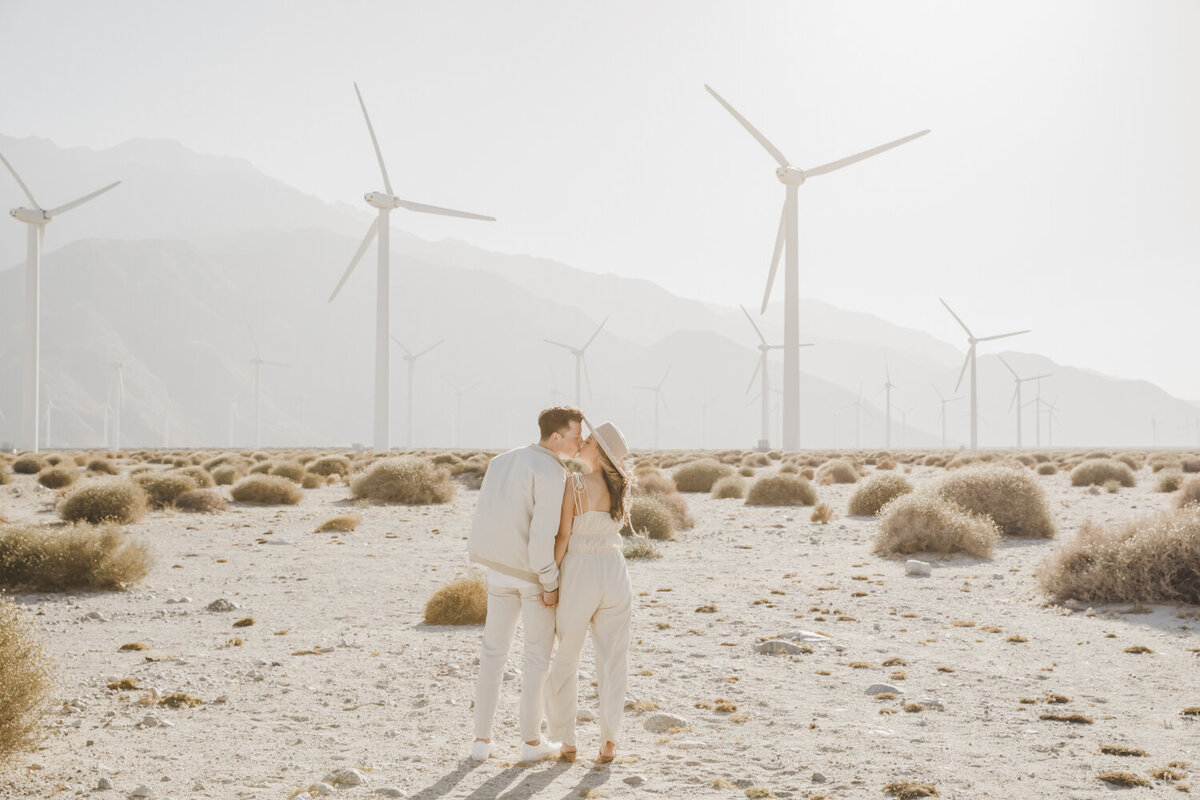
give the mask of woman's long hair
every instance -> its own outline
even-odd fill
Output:
[[[631,488],[629,481],[622,475],[602,448],[600,448],[600,473],[610,495],[610,516],[612,520],[627,523],[629,499],[629,495]]]

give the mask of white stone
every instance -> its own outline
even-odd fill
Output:
[[[905,562],[905,570],[907,575],[914,576],[929,576],[933,573],[931,565],[925,562],[914,559],[910,559]]]
[[[146,784],[139,784],[131,793],[131,797],[151,797],[151,790]]]
[[[656,713],[651,715],[644,721],[643,725],[646,730],[652,733],[667,733],[670,729],[687,727],[688,723],[684,718],[675,715],[664,713]]]

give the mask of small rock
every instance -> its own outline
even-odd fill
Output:
[[[935,708],[940,711],[944,711],[945,710],[943,702],[939,698],[933,697],[922,697],[917,702],[921,705],[931,708]]]
[[[656,713],[651,715],[644,721],[643,725],[646,730],[652,733],[667,733],[670,729],[687,727],[687,721],[681,717],[675,715],[664,713]]]
[[[131,797],[151,797],[151,790],[146,784],[139,784],[131,793]]]
[[[739,778],[732,781],[732,782],[737,788],[745,789],[755,785],[755,781],[747,778]]]
[[[592,711],[588,709],[579,709],[577,713],[577,722],[588,722],[596,720],[596,714]]]
[[[107,622],[109,621],[104,615],[97,611],[92,611],[82,617],[81,616],[81,621],[90,621]]]
[[[237,604],[224,598],[220,598],[213,601],[205,608],[209,611],[216,612],[226,612],[235,610],[241,607]]]
[[[114,788],[112,781],[107,777],[101,777],[98,781],[96,787],[97,790],[110,790]]]
[[[275,545],[290,546],[295,544],[294,541],[282,538],[272,538],[267,541],[266,544],[271,545]]]
[[[154,714],[147,714],[142,719],[140,723],[141,726],[149,728],[157,727],[162,724],[162,720]]]
[[[773,639],[758,644],[755,648],[756,652],[762,654],[801,654],[805,652],[805,648],[801,645],[796,644],[792,642],[779,639]]]
[[[318,795],[328,795],[334,792],[333,786],[325,782],[319,782],[313,785],[312,790]]]
[[[332,774],[332,780],[327,781],[334,785],[347,787],[364,785],[366,781],[364,774],[359,769],[349,768],[347,769],[338,770]]]
[[[876,695],[885,693],[904,694],[904,690],[898,687],[884,683],[874,683],[867,688],[865,693],[869,695]]]
[[[506,670],[503,675],[503,682],[509,682],[515,680],[518,676],[514,671],[510,670]]]
[[[779,638],[795,641],[812,642],[830,641],[832,638],[826,635],[810,631],[802,630],[796,630],[779,634]]]
[[[646,779],[643,775],[635,774],[636,775],[631,775],[623,779],[624,783],[632,787],[639,787],[646,783]]]
[[[910,559],[905,562],[906,574],[912,576],[930,576],[932,572],[931,564],[915,559]]]
[[[811,778],[812,783],[822,784],[826,782],[827,780],[826,776],[818,772],[814,772]]]

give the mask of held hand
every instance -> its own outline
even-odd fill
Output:
[[[541,604],[547,608],[553,608],[557,606],[559,593],[557,589],[552,592],[543,591],[540,598]]]

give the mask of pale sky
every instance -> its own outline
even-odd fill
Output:
[[[1200,400],[1200,153],[1200,47],[1200,4],[1193,2],[654,2],[203,2],[0,2],[0,133],[48,138],[62,146],[109,147],[132,138],[171,138],[198,152],[243,157],[268,174],[323,199],[353,203],[382,184],[351,82],[359,81],[399,196],[497,216],[491,225],[396,213],[394,224],[426,238],[454,237],[494,250],[550,257],[587,270],[647,278],[678,294],[724,304],[760,303],[784,190],[774,176],[774,162],[702,88],[709,82],[803,169],[930,127],[933,134],[840,172],[814,178],[800,189],[801,294],[924,330],[963,348],[963,334],[936,301],[943,295],[980,336],[1031,327],[1035,332],[1004,344],[1073,365],[1157,383],[1176,396]],[[25,236],[10,225],[0,235]]]

